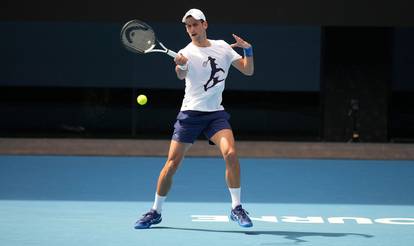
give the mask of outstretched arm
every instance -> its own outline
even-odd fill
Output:
[[[233,33],[233,37],[234,37],[236,42],[234,44],[230,44],[232,48],[239,47],[244,49],[244,57],[233,62],[232,65],[238,69],[238,70],[244,74],[249,76],[253,75],[254,71],[254,63],[253,56],[252,45],[247,42],[241,38],[234,34]]]

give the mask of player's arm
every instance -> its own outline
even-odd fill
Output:
[[[254,74],[254,63],[252,45],[247,42],[241,38],[234,34],[233,35],[234,39],[235,37],[236,43],[232,44],[231,47],[233,48],[238,47],[243,48],[244,52],[244,57],[233,62],[232,65],[238,69],[241,72],[246,75],[250,76]]]
[[[182,80],[185,79],[186,76],[188,72],[188,59],[184,56],[182,54],[178,54],[178,55],[174,60],[176,64],[175,70],[177,75],[178,79]]]

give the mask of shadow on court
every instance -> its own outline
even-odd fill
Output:
[[[374,237],[373,235],[354,233],[335,233],[313,232],[303,232],[281,231],[247,231],[225,230],[218,230],[204,229],[190,228],[170,227],[166,227],[161,226],[157,227],[153,227],[149,230],[168,230],[191,231],[202,232],[225,233],[243,234],[248,235],[271,235],[283,237],[286,239],[291,240],[295,243],[300,243],[309,242],[300,238],[307,237],[315,236],[322,237],[334,237],[332,238],[351,236],[357,236],[365,238],[370,238]]]

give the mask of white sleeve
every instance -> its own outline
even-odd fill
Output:
[[[235,51],[228,43],[223,40],[222,42],[228,47],[229,53],[228,51],[229,58],[231,63],[234,62],[234,61],[242,58],[242,56]]]
[[[242,58],[243,57],[239,54],[230,46],[231,50],[230,53],[231,51],[231,58],[232,56],[231,62],[235,62],[234,61]]]

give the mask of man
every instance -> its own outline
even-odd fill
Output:
[[[225,111],[221,104],[225,81],[231,64],[244,74],[249,76],[253,75],[254,70],[252,46],[241,38],[233,34],[236,43],[230,45],[222,40],[209,40],[206,33],[208,26],[205,15],[198,9],[191,9],[181,18],[192,41],[185,48],[179,51],[179,55],[175,59],[177,77],[181,80],[185,79],[185,93],[182,105],[175,124],[167,160],[159,176],[154,204],[151,210],[135,223],[135,229],[142,229],[161,222],[162,205],[172,184],[172,178],[188,150],[202,132],[210,142],[218,146],[226,163],[226,180],[232,200],[231,219],[243,227],[251,227],[252,223],[246,212],[242,207],[240,199],[240,166],[236,151],[233,133],[228,121],[230,117]],[[244,58],[231,48],[238,47],[244,49]]]

